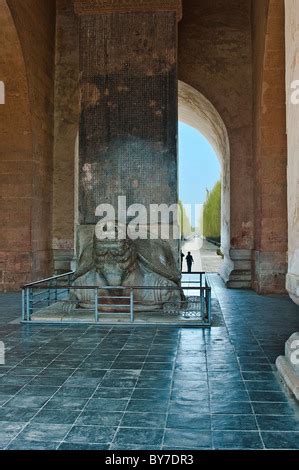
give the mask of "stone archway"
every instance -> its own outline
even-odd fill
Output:
[[[233,264],[230,258],[230,148],[228,135],[226,127],[220,115],[212,103],[197,90],[191,86],[179,80],[178,85],[178,97],[179,101],[178,108],[179,111],[178,116],[180,121],[198,130],[209,142],[213,148],[221,164],[222,172],[222,203],[221,226],[221,245],[225,260],[221,269],[221,275],[226,282],[233,268]]]

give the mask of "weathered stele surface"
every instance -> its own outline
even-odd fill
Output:
[[[81,85],[81,107],[79,141],[79,224],[94,224],[98,221],[94,213],[99,204],[108,203],[117,209],[119,196],[126,196],[128,207],[134,203],[143,204],[148,209],[150,204],[164,203],[170,205],[177,202],[177,97],[176,70],[176,12],[148,13],[117,13],[86,16],[80,17],[80,63]]]
[[[182,14],[182,0],[83,0],[74,0],[75,12],[80,15],[91,15],[97,13],[108,13],[123,12],[127,13],[132,11],[136,12],[171,11],[176,11],[178,19],[180,19]]]
[[[119,240],[115,238],[120,226],[110,225],[106,233],[107,238],[103,239],[99,238],[97,226],[95,231],[91,226],[86,226],[82,232],[81,240],[78,240],[80,254],[75,279],[74,286],[116,287],[111,290],[101,289],[100,296],[110,303],[114,309],[113,304],[122,304],[121,299],[112,300],[110,296],[129,296],[130,292],[117,289],[117,287],[140,287],[141,289],[134,290],[134,301],[138,302],[137,309],[142,310],[146,309],[161,308],[167,302],[180,302],[183,298],[183,293],[180,287],[180,273],[169,244],[161,240],[138,240],[134,241],[129,238]],[[72,300],[76,300],[79,307],[88,308],[94,305],[94,290],[73,288],[71,296]],[[153,287],[153,289],[142,290],[142,287]],[[102,222],[105,227],[107,222]],[[120,229],[125,231],[126,227]]]

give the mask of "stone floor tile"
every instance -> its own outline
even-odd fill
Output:
[[[241,449],[245,450],[247,449],[254,450],[263,449],[263,444],[260,436],[258,432],[250,431],[242,432],[244,431],[213,431],[213,444],[215,449],[227,449],[234,450]]]

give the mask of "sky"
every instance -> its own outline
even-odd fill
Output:
[[[216,182],[220,179],[221,169],[220,163],[213,149],[207,140],[195,129],[187,125],[180,122],[179,125],[179,188],[180,200],[185,204],[203,204],[206,198],[206,189],[211,190]]]

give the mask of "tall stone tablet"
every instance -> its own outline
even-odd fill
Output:
[[[79,258],[90,243],[100,248],[99,241],[95,239],[95,227],[99,220],[97,209],[102,204],[113,205],[118,220],[119,196],[126,197],[127,206],[143,204],[149,213],[150,205],[164,204],[168,206],[178,203],[177,148],[178,130],[177,61],[177,23],[181,16],[181,2],[177,0],[144,1],[120,0],[115,1],[97,0],[76,0],[75,11],[80,17],[80,84],[79,163],[79,196],[77,242],[77,250],[79,263],[78,270],[82,272]],[[170,239],[168,245],[177,266],[179,257],[179,241]],[[159,263],[150,269],[161,272],[159,264],[169,262],[169,250],[163,245],[162,251],[167,253],[159,257]],[[151,252],[151,240],[148,244],[142,251]],[[170,221],[174,226],[177,220],[175,215]],[[125,219],[121,221],[126,225],[131,219]],[[133,248],[139,256],[138,247]],[[176,272],[174,278],[180,279]],[[120,247],[115,246],[116,253]]]

